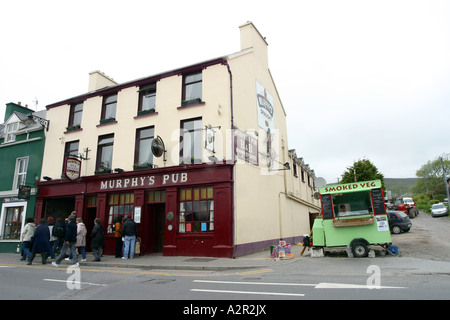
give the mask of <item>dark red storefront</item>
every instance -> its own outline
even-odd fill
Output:
[[[58,201],[64,201],[64,205],[73,204],[73,208],[64,210],[68,216],[71,210],[76,210],[78,217],[82,217],[89,234],[92,229],[94,218],[100,218],[105,231],[106,243],[105,254],[114,254],[115,244],[113,222],[116,217],[122,214],[132,214],[139,227],[141,241],[141,250],[143,254],[161,252],[166,256],[191,256],[232,257],[234,252],[233,235],[233,164],[203,164],[142,170],[82,177],[73,181],[66,179],[48,181],[36,183],[39,189],[36,207],[36,219],[62,214],[53,207],[58,207]]]

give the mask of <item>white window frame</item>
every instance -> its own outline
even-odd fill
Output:
[[[22,216],[21,227],[21,231],[23,230],[24,226],[25,219],[27,207],[27,202],[19,201],[21,202],[13,202],[3,203],[1,208],[0,221],[0,241],[5,242],[18,242],[22,241],[22,231],[21,233],[19,239],[4,239],[4,229],[6,216],[7,208],[16,207],[22,207]]]
[[[29,159],[29,157],[22,157],[16,159],[16,164],[14,178],[12,189],[14,190],[18,190],[20,182],[24,182],[25,185],[26,183],[26,179],[28,167]],[[22,172],[19,172],[20,168],[20,164],[23,160],[25,163],[24,167]]]
[[[19,123],[18,122],[14,122],[14,123],[7,124],[5,130],[5,143],[12,142],[14,142],[16,138],[16,132],[17,132],[19,127]]]

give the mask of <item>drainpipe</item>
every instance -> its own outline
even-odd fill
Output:
[[[233,255],[232,258],[234,259],[236,257],[235,238],[235,169],[234,162],[235,164],[234,143],[234,138],[233,134],[234,126],[234,114],[233,91],[233,79],[231,69],[226,59],[224,59],[222,64],[226,66],[229,74],[230,80],[230,103],[231,121],[230,126],[231,124],[232,136],[232,160],[233,164],[232,177],[232,221],[233,228],[232,226],[233,251]]]

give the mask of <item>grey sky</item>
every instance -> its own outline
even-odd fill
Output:
[[[448,131],[450,116],[450,2],[437,0],[427,1],[329,1],[220,1],[125,1],[106,0],[66,2],[45,0],[3,1],[0,5],[1,48],[0,53],[0,115],[4,114],[5,103],[19,101],[32,107],[37,97],[39,110],[52,103],[87,92],[89,71],[100,70],[121,83],[235,52],[240,50],[239,26],[251,20],[269,43],[269,66],[288,117],[289,145],[317,174],[328,182],[335,182],[352,162],[365,158],[372,161],[387,178],[413,177],[422,164],[450,151]]]

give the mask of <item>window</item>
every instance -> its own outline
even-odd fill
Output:
[[[135,169],[145,167],[151,167],[153,160],[153,154],[151,148],[152,143],[154,136],[154,127],[145,127],[147,128],[137,129],[136,133],[135,159],[134,164]]]
[[[199,73],[195,73],[183,76],[183,93],[182,95],[183,105],[202,101],[202,72],[197,72]]]
[[[65,145],[65,149],[63,163],[63,168],[62,170],[64,171],[64,164],[66,160],[66,158],[71,157],[79,158],[78,157],[79,141],[77,140],[78,141],[67,142]],[[63,173],[64,176],[64,172]]]
[[[120,216],[126,216],[130,213],[133,217],[134,208],[134,193],[125,193],[121,194],[112,194],[108,196],[109,211],[107,229],[107,233],[112,233],[116,231],[114,229],[116,220]]]
[[[140,88],[139,93],[139,100],[138,115],[140,115],[155,112],[156,102],[156,84],[150,84],[152,85],[147,85]]]
[[[111,121],[115,121],[116,117],[117,98],[117,94],[116,94],[104,97],[103,103],[101,123],[109,122]]]
[[[185,188],[181,189],[179,194],[180,202],[179,225],[179,233],[202,232],[210,232],[214,231],[214,210],[213,187],[199,187],[197,188]]]
[[[3,228],[1,234],[2,240],[20,240],[21,229],[23,217],[24,207],[22,206],[14,206],[12,207],[6,207],[3,212],[4,212]]]
[[[69,124],[67,129],[70,131],[70,130],[79,129],[81,124],[83,108],[83,102],[71,105],[69,120]]]
[[[152,190],[147,192],[147,203],[159,203],[163,202],[164,203],[166,198],[165,195],[165,190]]]
[[[114,139],[114,134],[110,134],[108,135],[100,136],[98,141],[97,160],[96,169],[96,173],[111,172],[112,164],[112,159]]]
[[[198,118],[194,119],[186,120],[181,122],[180,150],[180,164],[187,164],[202,163],[202,118]]]
[[[18,130],[18,122],[15,123],[7,124],[5,132],[6,133],[5,142],[11,142],[15,141],[16,134],[15,136],[15,134]]]
[[[18,189],[20,185],[26,185],[26,178],[28,163],[28,157],[23,157],[25,158],[19,158],[16,160],[15,177],[14,175],[13,189]]]

